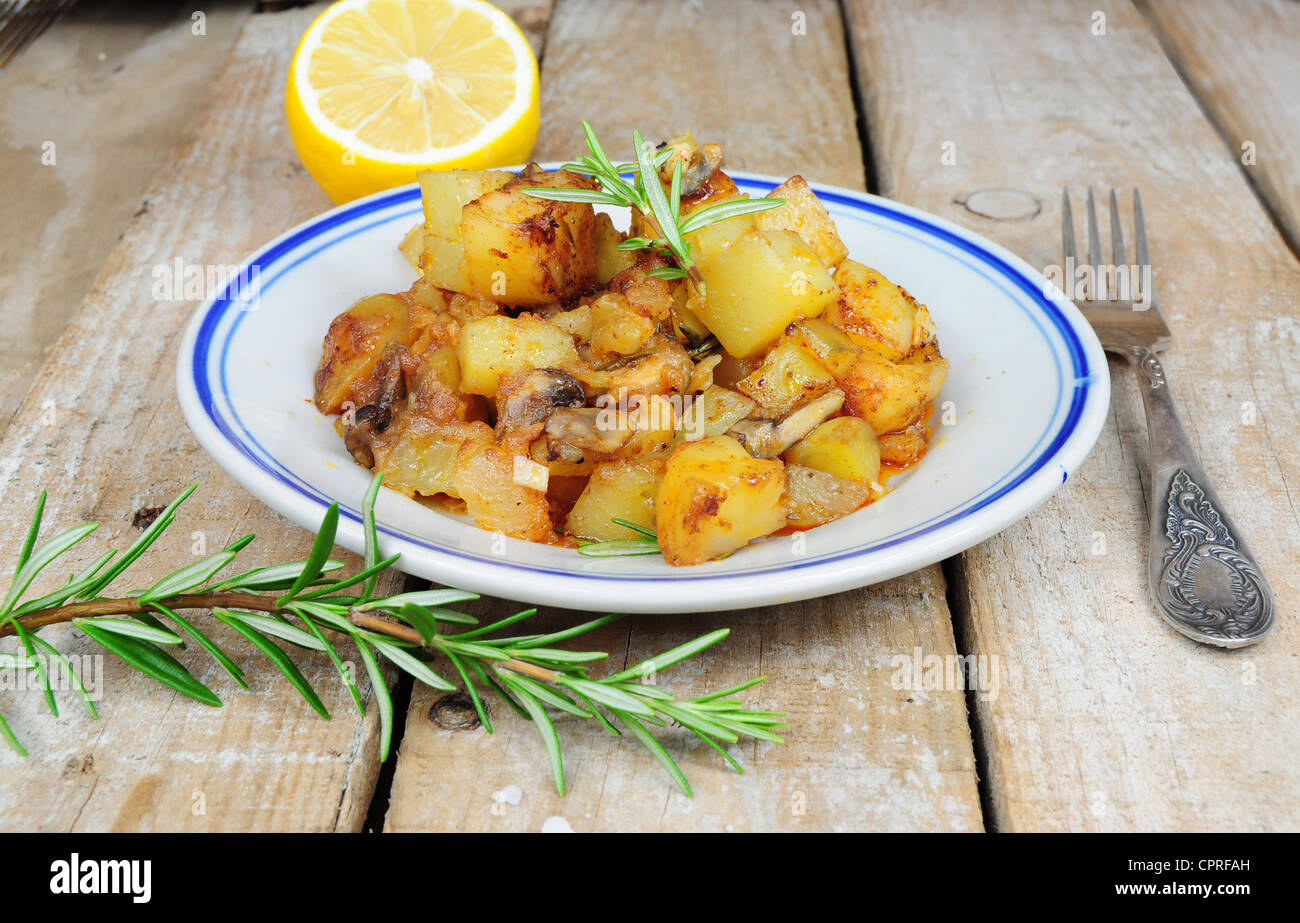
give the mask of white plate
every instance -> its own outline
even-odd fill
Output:
[[[391,491],[382,491],[376,508],[382,555],[401,552],[401,569],[433,581],[510,599],[589,610],[637,612],[709,611],[801,600],[878,582],[951,556],[1004,529],[1045,501],[1083,461],[1102,428],[1109,401],[1109,373],[1098,340],[1076,309],[1024,260],[957,225],[894,202],[842,189],[815,186],[854,258],[878,269],[930,307],[951,371],[936,405],[933,446],[917,468],[888,482],[893,492],[858,513],[807,532],[755,542],[725,560],[674,569],[657,556],[591,558],[571,550],[509,539],[476,528],[465,518],[434,511]],[[312,381],[328,322],[357,299],[377,292],[406,290],[414,277],[396,245],[421,213],[418,187],[393,189],[335,209],[282,235],[246,260],[246,285],[233,284],[194,313],[179,351],[176,386],[184,414],[196,437],[223,469],[266,504],[302,526],[314,529],[331,500],[341,505],[338,544],[358,552],[364,546],[358,508],[370,475],[352,461],[332,425],[311,403]],[[780,182],[773,177],[735,175],[740,188],[760,196]]]

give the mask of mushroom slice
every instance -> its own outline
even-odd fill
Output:
[[[720,168],[723,158],[723,151],[720,145],[714,144],[699,145],[692,133],[688,132],[670,141],[662,142],[656,147],[659,152],[671,147],[675,153],[658,169],[663,183],[670,183],[677,162],[682,162],[682,179],[681,196],[686,197],[694,195],[704,187],[716,169]]]
[[[393,409],[406,394],[406,378],[403,366],[403,358],[409,363],[410,354],[402,343],[393,343],[387,348],[376,371],[383,371],[379,392],[373,403],[362,406],[349,416],[344,416],[344,438],[345,446],[356,462],[367,468],[373,468],[374,460],[371,446],[375,436],[384,432],[393,421]]]
[[[843,392],[835,390],[812,401],[778,421],[759,419],[745,419],[735,424],[727,434],[735,438],[754,456],[764,458],[774,458],[803,438],[818,425],[840,409],[844,400]]]
[[[497,433],[499,437],[510,430],[534,424],[548,418],[556,408],[579,408],[586,402],[586,394],[581,384],[568,372],[551,368],[539,368],[511,375],[502,383],[497,398]]]
[[[629,428],[600,425],[602,410],[597,408],[562,408],[554,411],[547,420],[544,432],[547,442],[548,455],[552,459],[561,458],[574,463],[582,463],[588,453],[607,454],[614,452],[627,442],[633,431]]]

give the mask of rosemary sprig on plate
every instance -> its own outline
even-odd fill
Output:
[[[637,534],[636,539],[599,541],[593,540],[579,540],[578,549],[580,553],[590,556],[613,556],[655,554],[661,553],[655,532],[640,525],[620,518],[613,518],[612,522],[628,529]]]
[[[633,147],[637,162],[616,164],[612,162],[589,123],[584,120],[582,124],[589,152],[574,163],[565,164],[561,169],[591,177],[602,187],[598,190],[541,188],[525,189],[525,194],[544,199],[634,208],[640,212],[653,236],[630,238],[618,246],[623,250],[651,249],[666,252],[678,265],[649,270],[647,274],[669,279],[689,277],[703,291],[703,281],[694,265],[686,235],[718,221],[781,206],[785,200],[776,198],[738,199],[707,206],[682,219],[681,212],[682,164],[679,159],[674,165],[669,192],[665,192],[657,170],[675,153],[672,147],[656,152],[637,129],[633,133]],[[645,176],[653,176],[655,181],[645,183]],[[631,182],[623,180],[624,175],[631,175]]]
[[[56,624],[71,623],[93,642],[146,675],[199,702],[220,707],[222,699],[170,653],[193,641],[241,687],[248,688],[243,668],[182,610],[203,610],[233,630],[273,664],[316,712],[331,717],[319,694],[280,645],[285,644],[327,655],[363,716],[364,699],[344,661],[338,643],[351,641],[365,667],[381,718],[381,759],[387,759],[391,746],[393,706],[379,658],[435,689],[453,691],[458,687],[432,668],[439,655],[455,670],[487,733],[493,729],[483,694],[489,691],[540,729],[557,789],[563,795],[565,784],[556,714],[595,721],[610,734],[628,732],[653,754],[687,795],[692,793],[686,777],[650,729],[679,725],[714,749],[738,772],[744,771],[724,747],[745,737],[780,743],[781,713],[745,709],[737,694],[762,681],[761,677],[720,692],[682,699],[655,685],[657,674],[721,641],[729,632],[722,628],[608,676],[592,679],[587,666],[608,657],[605,652],[572,650],[557,646],[621,617],[612,614],[552,633],[504,635],[504,630],[536,614],[531,607],[481,627],[473,616],[447,607],[478,596],[455,588],[436,588],[375,598],[376,579],[400,557],[378,558],[374,507],[382,476],[375,476],[362,504],[366,548],[362,570],[350,576],[331,576],[343,566],[330,558],[338,523],[338,505],[329,506],[307,559],[220,576],[255,537],[248,534],[221,551],[180,567],[142,591],[114,597],[105,592],[169,527],[194,484],[175,499],[121,556],[109,550],[45,595],[23,601],[32,583],[47,568],[97,528],[93,523],[70,528],[37,545],[46,496],[42,491],[16,563],[13,582],[0,605],[0,637],[15,636],[22,650],[0,652],[0,669],[32,671],[52,714],[59,715],[48,667],[64,670],[91,718],[97,711],[67,658],[39,633]],[[0,734],[21,756],[27,753],[1,713]],[[654,533],[626,522],[647,546]]]

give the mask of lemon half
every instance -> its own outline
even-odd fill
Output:
[[[481,0],[344,0],[326,9],[304,34],[291,62],[286,91],[286,109],[291,138],[304,166],[336,204],[414,180],[418,171],[430,169],[482,169],[524,162],[533,148],[539,128],[539,87],[537,61],[520,30],[504,12]]]

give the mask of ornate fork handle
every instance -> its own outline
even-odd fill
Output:
[[[1139,370],[1151,448],[1151,527],[1148,567],[1153,590],[1164,618],[1178,631],[1197,640],[1228,648],[1242,647],[1260,640],[1270,631],[1276,614],[1273,594],[1231,517],[1227,514],[1197,456],[1179,416],[1157,355],[1143,346],[1130,347],[1128,357]]]

